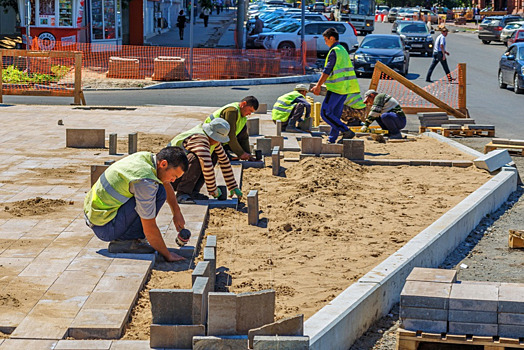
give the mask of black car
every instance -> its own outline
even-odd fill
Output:
[[[501,42],[500,36],[503,29],[509,22],[517,21],[522,20],[522,17],[515,15],[507,15],[505,16],[491,16],[487,17],[480,23],[479,28],[478,37],[482,42],[484,44],[490,44],[491,41],[496,41]]]
[[[501,89],[505,89],[508,85],[512,86],[515,93],[519,94],[524,92],[524,42],[520,42],[514,44],[507,48],[506,52],[502,56],[499,62],[498,82]]]
[[[404,76],[408,74],[409,66],[409,46],[405,45],[403,41],[398,35],[391,34],[370,34],[365,37],[354,55],[353,63],[356,74],[359,76],[372,73],[376,62],[379,61]]]
[[[432,55],[434,44],[431,34],[435,33],[433,30],[429,30],[425,22],[421,21],[409,21],[397,20],[393,25],[392,32],[398,34],[403,39],[405,43],[411,47],[410,52],[419,52],[428,56]]]

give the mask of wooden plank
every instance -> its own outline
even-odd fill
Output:
[[[63,90],[5,90],[2,95],[12,95],[33,96],[48,96],[67,97],[74,96],[74,90],[72,89],[67,89]]]
[[[53,57],[61,58],[65,57],[66,58],[74,58],[76,53],[80,51],[37,51],[14,49],[15,50],[9,49],[1,49],[3,56],[11,56],[34,57],[50,57],[55,58]]]
[[[80,105],[81,101],[81,97],[80,95],[81,91],[82,69],[82,53],[80,52],[75,52],[74,56],[75,58],[75,68],[74,89],[74,104],[76,105]]]
[[[459,109],[466,109],[466,64],[464,63],[459,63],[458,68],[458,80],[459,84],[458,93],[458,103]]]
[[[484,346],[484,350],[488,349],[501,350],[508,348],[524,349],[524,343],[520,342],[519,339],[509,338],[503,338],[484,336],[474,336],[470,337],[465,335],[440,334],[428,333],[423,332],[419,333],[399,329],[397,336],[397,349],[417,349],[418,345],[425,343],[455,344],[464,345]],[[413,348],[413,343],[417,346]]]
[[[416,114],[420,112],[445,112],[445,110],[440,108],[428,107],[406,107],[402,106],[403,111],[407,114]]]

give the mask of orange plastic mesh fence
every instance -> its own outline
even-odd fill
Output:
[[[83,55],[83,77],[137,79],[151,79],[156,81],[189,80],[190,64],[190,48],[117,45],[57,42],[52,50],[67,51],[81,51]],[[300,49],[282,52],[278,50],[248,50],[226,49],[194,48],[193,53],[193,80],[231,79],[257,77],[273,77],[289,75],[304,74],[304,67]],[[305,61],[306,65],[313,64],[316,60],[316,43],[312,41],[306,43],[306,50]],[[38,41],[34,40],[32,47],[38,48]]]
[[[432,108],[437,108],[434,104],[426,100],[386,74],[382,72],[380,78],[378,85],[376,90],[395,97],[403,107]],[[429,93],[455,109],[459,108],[459,83],[449,83],[447,77],[442,78],[423,88],[423,89]],[[450,73],[454,77],[458,77],[458,67]]]

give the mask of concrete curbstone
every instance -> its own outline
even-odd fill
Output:
[[[497,312],[468,311],[458,310],[449,310],[448,317],[448,321],[453,322],[471,323],[492,324],[497,324],[498,320]]]
[[[193,286],[197,277],[207,277],[209,278],[211,276],[210,271],[210,265],[209,261],[199,261],[192,273],[192,284]]]
[[[208,277],[197,277],[193,285],[192,317],[193,324],[207,324],[207,311],[208,295],[210,291],[210,283]]]
[[[473,161],[476,167],[482,169],[492,172],[497,170],[503,167],[507,164],[512,162],[512,160],[507,149],[500,149],[489,152]]]
[[[450,283],[433,282],[407,281],[404,286],[400,295],[401,307],[415,307],[447,310],[449,305],[449,298],[452,287]]]
[[[205,335],[205,325],[188,325],[156,324],[151,324],[150,329],[150,348],[162,348],[185,349],[192,349],[193,337]]]
[[[209,263],[209,273],[210,291],[214,291],[215,287],[216,277],[216,259],[215,248],[211,246],[205,246],[204,249],[203,257],[204,261],[210,262]]]
[[[499,324],[498,327],[498,334],[500,337],[517,338],[521,338],[524,333],[524,326],[514,325]]]
[[[277,349],[280,350],[309,350],[309,336],[255,336],[253,343],[253,350],[273,350]]]
[[[192,311],[193,307],[192,303],[193,299],[193,290],[189,289],[151,289],[149,292],[151,304],[152,319],[152,323],[157,324],[186,325],[191,325],[193,321],[192,318]]]
[[[263,153],[261,154],[266,156],[271,154],[271,139],[267,138],[258,138],[256,141],[256,149],[261,151]]]
[[[71,129],[67,128],[66,131],[66,147],[79,148],[105,148],[105,129]]]
[[[211,350],[209,349],[218,350],[247,350],[247,336],[243,335],[235,335],[233,336],[197,336],[193,337],[193,350]]]
[[[260,135],[260,118],[256,117],[249,117],[247,120],[247,127],[248,135],[251,136]]]
[[[431,320],[438,321],[448,321],[448,311],[444,309],[436,309],[413,307],[400,307],[400,318],[403,319]]]
[[[233,293],[228,293],[210,292],[208,295],[208,322],[207,335],[236,335],[237,323],[237,296]]]
[[[322,143],[322,138],[318,137],[311,137],[307,136],[309,137],[302,137],[301,144],[301,153],[304,154],[311,154],[318,155],[321,153]]]
[[[248,224],[251,225],[258,225],[259,217],[259,210],[258,191],[256,190],[251,190],[248,194],[247,198],[248,210]]]
[[[365,156],[365,147],[364,140],[345,140],[347,139],[343,140],[343,151],[342,155],[346,158],[352,160],[364,160]]]
[[[242,293],[237,295],[236,308],[236,330],[237,334],[248,334],[250,329],[257,328],[274,322],[274,318],[276,298],[276,292],[273,290],[262,290],[262,291]]]
[[[524,284],[520,283],[501,283],[499,287],[498,312],[503,313],[515,313],[524,314]]]
[[[267,324],[258,328],[250,329],[248,333],[249,343],[249,348],[253,348],[253,341],[255,336],[260,336],[264,335],[269,336],[277,335],[282,336],[303,336],[303,326],[304,318],[302,314],[299,315],[285,318],[272,323]]]

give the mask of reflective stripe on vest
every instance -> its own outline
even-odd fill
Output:
[[[221,113],[226,109],[231,107],[235,107],[237,110],[238,114],[236,124],[236,130],[235,135],[238,135],[242,130],[245,126],[247,122],[247,117],[242,117],[239,104],[238,102],[234,102],[222,107],[211,114],[204,122],[205,123],[210,123],[213,119],[221,117]],[[228,143],[223,143],[226,144]]]
[[[272,111],[272,120],[279,120],[285,122],[288,120],[291,113],[296,104],[297,103],[292,103],[296,98],[304,96],[297,91],[293,91],[279,97],[277,101],[274,105]]]
[[[172,146],[176,146],[181,148],[185,150],[187,152],[183,145],[184,140],[195,134],[201,134],[207,136],[205,137],[209,136],[204,132],[202,124],[198,124],[198,125],[191,129],[182,133],[181,133],[174,137],[168,145]],[[215,148],[216,148],[216,144],[210,146],[210,154],[212,154],[213,153]]]
[[[344,95],[351,93],[360,92],[360,90],[354,69],[353,68],[352,63],[346,50],[341,45],[337,45],[331,48],[326,58],[325,65],[327,65],[329,56],[332,51],[335,51],[336,57],[336,62],[331,73],[325,82],[327,90],[335,93]]]
[[[109,167],[100,177],[88,193],[84,201],[84,213],[92,225],[102,226],[111,221],[116,215],[119,208],[131,198],[134,196],[129,190],[130,184],[147,178],[160,184],[162,183],[157,176],[156,164],[154,164],[153,154],[149,152],[138,152],[120,160]]]
[[[366,106],[361,96],[359,91],[359,93],[352,93],[348,94],[344,104],[354,109],[362,109],[366,108]]]

